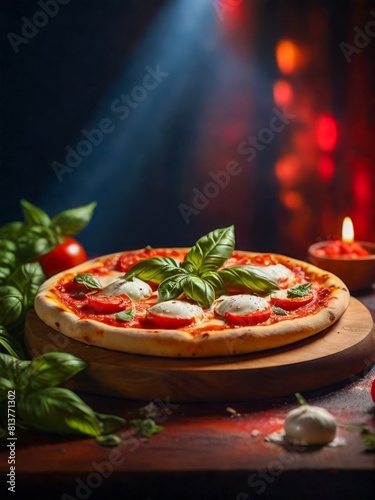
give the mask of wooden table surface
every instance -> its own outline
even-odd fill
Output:
[[[302,452],[285,448],[265,440],[267,434],[282,429],[284,415],[297,404],[294,397],[234,403],[176,403],[156,398],[153,402],[157,412],[154,420],[164,426],[164,430],[148,440],[139,437],[126,427],[117,432],[122,438],[122,444],[114,448],[104,448],[90,438],[52,435],[30,430],[26,431],[17,430],[16,463],[16,495],[7,492],[8,450],[2,449],[0,455],[0,498],[20,498],[35,495],[34,498],[61,499],[65,500],[95,498],[152,500],[157,499],[190,499],[197,500],[216,499],[245,500],[260,498],[367,500],[375,499],[375,453],[368,453],[358,430],[339,429],[339,435],[345,438],[346,444],[340,447],[325,447]],[[342,426],[357,423],[364,424],[375,431],[375,407],[370,398],[370,385],[375,376],[375,369],[364,358],[362,373],[355,373],[342,383],[303,394],[309,403],[327,408]],[[98,412],[120,415],[127,419],[142,417],[142,409],[151,401],[137,402],[123,399],[95,396],[81,393],[80,396]],[[375,293],[367,293],[356,297],[367,306],[375,319]],[[228,406],[237,411],[235,415],[228,411]]]

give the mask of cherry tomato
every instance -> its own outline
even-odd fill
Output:
[[[88,308],[99,314],[113,314],[129,308],[132,306],[132,301],[126,295],[122,295],[112,296],[100,293],[90,294],[86,296],[86,304]]]
[[[173,317],[165,315],[155,313],[151,311],[147,311],[146,321],[155,327],[165,329],[179,328],[185,326],[187,326],[195,322],[195,316],[189,317]]]
[[[374,379],[371,386],[371,396],[374,403],[375,403],[375,379]]]
[[[314,294],[310,292],[301,297],[288,298],[286,293],[278,292],[271,297],[270,301],[272,305],[279,307],[287,311],[294,310],[311,302],[314,298]]]
[[[231,325],[236,326],[246,326],[255,325],[262,322],[266,321],[270,317],[271,313],[271,308],[266,308],[266,309],[254,311],[254,312],[242,315],[229,312],[225,312],[225,316]]]
[[[154,251],[151,249],[145,249],[142,251],[128,252],[120,256],[117,264],[116,269],[122,272],[126,272],[137,263],[142,260],[152,257],[154,255]]]
[[[52,276],[57,273],[71,268],[84,262],[87,260],[87,255],[83,246],[75,239],[69,236],[63,236],[63,241],[49,252],[34,259],[40,263],[47,278]]]

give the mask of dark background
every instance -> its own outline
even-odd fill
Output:
[[[236,224],[237,248],[267,251],[280,251],[303,258],[307,245],[336,232],[342,215],[353,211],[363,239],[373,239],[374,215],[372,197],[374,185],[374,38],[348,64],[340,47],[341,42],[353,43],[355,25],[362,27],[371,19],[370,11],[374,4],[368,1],[304,1],[250,0],[227,2],[228,8],[221,17],[214,0],[150,0],[143,2],[128,0],[70,0],[26,43],[20,43],[17,54],[8,39],[10,31],[20,36],[25,16],[29,21],[41,7],[36,1],[2,1],[2,18],[1,173],[0,224],[21,218],[19,200],[23,198],[41,207],[52,216],[61,210],[97,200],[98,204],[92,222],[78,237],[91,256],[145,246],[189,246],[200,236],[217,227]],[[306,99],[299,98],[292,109],[298,118],[260,152],[251,164],[237,152],[239,143],[269,124],[275,106],[272,91],[275,80],[280,77],[275,58],[275,46],[281,38],[291,38],[301,43],[307,54],[304,68],[292,77],[287,76],[300,96],[309,96],[310,108],[315,113],[328,112],[337,118],[339,137],[333,156],[337,169],[327,185],[318,177],[315,153],[311,153],[311,161],[303,160],[300,180],[285,188],[274,171],[278,157],[288,149],[301,158],[295,137],[306,129]],[[99,121],[108,116],[116,127],[72,172],[64,174],[60,183],[52,167],[53,162],[65,163],[66,145],[74,148],[83,139],[82,130],[97,128]],[[142,82],[146,66],[158,66],[170,75],[122,121],[111,110],[112,101]],[[193,207],[194,189],[202,191],[211,179],[210,172],[220,172],[233,160],[241,166],[241,173],[186,222],[181,213],[181,203]],[[353,177],[360,168],[370,192],[355,191]],[[306,136],[312,152],[316,149],[314,136]],[[354,163],[362,157],[362,167]]]

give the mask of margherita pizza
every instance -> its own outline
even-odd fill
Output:
[[[190,248],[148,248],[117,253],[97,258],[54,276],[43,283],[36,296],[35,307],[38,316],[50,327],[80,342],[113,350],[136,354],[169,357],[202,357],[225,356],[255,352],[286,345],[311,336],[326,329],[342,316],[348,306],[350,296],[346,286],[339,278],[308,263],[281,255],[234,250],[234,230],[231,226],[213,231],[202,237]]]

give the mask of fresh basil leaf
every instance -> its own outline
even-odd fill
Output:
[[[87,365],[85,361],[74,356],[68,353],[58,352],[52,352],[41,355],[30,362],[27,371],[29,381],[28,385],[28,389],[33,390],[37,390],[48,387],[53,387],[69,379],[79,372],[86,368]]]
[[[26,309],[33,305],[35,296],[39,287],[45,281],[45,276],[42,268],[39,262],[32,262],[19,265],[12,274],[7,281],[8,284],[17,288],[23,295],[23,305]]]
[[[215,297],[218,297],[227,293],[227,291],[224,283],[221,277],[218,273],[218,272],[213,271],[209,271],[209,272],[202,274],[201,277],[204,281],[210,284],[213,288],[215,292]]]
[[[0,249],[0,262],[2,266],[6,266],[12,268],[14,268],[17,264],[17,260],[16,255],[12,252],[4,249]]]
[[[228,290],[237,292],[251,290],[257,292],[269,292],[278,289],[276,281],[272,280],[268,275],[258,268],[250,265],[246,265],[242,266],[233,266],[225,268],[219,271],[218,272]]]
[[[0,237],[3,238],[9,238],[14,239],[18,237],[21,233],[22,232],[25,224],[19,221],[13,221],[3,225],[0,229]]]
[[[1,377],[0,378],[0,402],[1,402],[7,399],[9,389],[10,390],[15,389],[15,388],[12,382],[8,379]]]
[[[138,433],[147,438],[151,438],[154,434],[158,433],[164,429],[164,427],[157,424],[156,424],[154,420],[150,418],[146,418],[148,419],[134,419],[129,422],[129,423],[135,427]]]
[[[4,284],[4,283],[10,275],[12,272],[12,270],[8,267],[6,267],[0,266],[0,284]]]
[[[165,301],[174,299],[180,296],[183,292],[182,287],[182,280],[186,279],[186,275],[175,275],[165,279],[159,286],[158,291],[159,301]]]
[[[21,261],[26,262],[46,253],[47,253],[60,243],[59,236],[56,231],[49,227],[37,226],[28,227],[17,240],[17,256]]]
[[[17,321],[21,314],[23,309],[23,296],[21,292],[13,286],[3,285],[0,288],[0,324],[7,326]]]
[[[60,228],[62,234],[67,235],[74,235],[81,231],[90,221],[92,217],[95,208],[97,204],[96,202],[91,202],[89,204],[65,210],[53,217],[51,222],[52,226]]]
[[[74,279],[77,283],[82,284],[87,288],[90,289],[100,289],[103,287],[97,277],[90,273],[82,273],[75,276]]]
[[[21,204],[22,210],[25,220],[28,225],[49,226],[51,222],[50,217],[41,209],[37,207],[29,202],[25,200],[21,200]]]
[[[314,282],[311,282],[304,284],[293,287],[287,290],[287,297],[290,298],[302,297],[307,294],[310,293],[310,289],[313,283]]]
[[[127,322],[132,320],[134,316],[132,309],[128,309],[128,310],[121,311],[113,315],[116,320],[121,321]]]
[[[183,269],[189,274],[197,274],[197,271],[195,267],[192,263],[185,260],[181,265],[182,269]]]
[[[210,284],[199,277],[195,276],[188,276],[181,282],[183,291],[188,297],[196,302],[200,305],[207,308],[211,306],[215,298],[215,292],[213,288]]]
[[[195,243],[186,256],[185,261],[191,263],[197,271],[199,275],[209,271],[215,271],[221,267],[228,259],[234,250],[235,237],[234,236],[234,225],[224,228],[215,230],[202,237]]]
[[[274,313],[278,315],[287,315],[287,310],[286,312],[283,308],[276,306],[274,306],[273,309]]]
[[[98,436],[95,439],[98,444],[102,446],[108,447],[112,447],[120,445],[122,443],[122,439],[119,436],[112,434],[108,435],[104,435]]]
[[[108,435],[125,425],[126,421],[121,417],[116,416],[112,415],[103,414],[95,412],[96,417],[99,422],[101,434],[104,436]]]
[[[19,342],[8,332],[4,326],[0,326],[0,351],[3,352],[5,351],[8,354],[18,359],[24,359],[24,355],[23,350]]]
[[[137,263],[124,275],[124,279],[131,280],[134,276],[142,280],[158,284],[172,275],[177,274],[184,274],[186,273],[173,258],[167,257],[152,257],[152,258],[141,261]]]
[[[8,251],[14,253],[16,250],[16,245],[14,242],[9,239],[4,238],[0,238],[0,256],[2,251]]]
[[[25,388],[27,380],[26,379],[25,373],[31,361],[26,361],[20,360],[14,357],[7,354],[0,353],[0,376],[7,379],[11,381],[15,389],[22,391]]]
[[[100,435],[100,425],[93,410],[74,393],[68,389],[57,387],[49,387],[35,391],[23,393],[18,399],[17,404],[17,415],[21,423],[36,429],[48,432],[65,434],[70,433],[86,434],[95,437]]]

